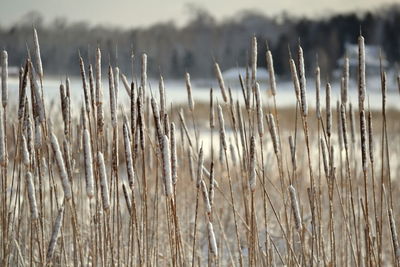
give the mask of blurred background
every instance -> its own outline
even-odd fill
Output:
[[[161,73],[168,79],[182,79],[186,70],[195,79],[208,79],[214,76],[213,63],[216,59],[228,80],[231,75],[237,78],[237,73],[242,71],[248,63],[248,54],[251,35],[258,37],[258,67],[265,67],[265,54],[267,42],[273,54],[276,73],[281,80],[289,76],[288,45],[294,52],[299,39],[305,52],[307,72],[313,73],[317,54],[323,77],[334,77],[340,70],[341,60],[346,53],[351,59],[350,65],[356,64],[357,54],[356,40],[361,28],[367,44],[367,64],[373,73],[379,66],[379,56],[384,57],[382,63],[389,71],[396,72],[400,54],[400,5],[392,1],[375,0],[357,1],[340,0],[324,1],[313,0],[299,1],[282,0],[278,1],[247,0],[211,1],[207,0],[192,2],[181,0],[157,1],[152,0],[144,1],[56,1],[52,0],[32,1],[15,0],[4,3],[0,11],[0,46],[8,50],[10,66],[20,67],[27,54],[27,46],[32,47],[32,26],[36,27],[39,34],[43,64],[47,76],[79,75],[78,50],[86,60],[93,62],[95,47],[100,46],[103,52],[103,64],[118,65],[123,72],[131,73],[131,52],[136,56],[136,64],[140,63],[140,53],[147,52],[149,61],[148,68],[149,76],[155,78]]]

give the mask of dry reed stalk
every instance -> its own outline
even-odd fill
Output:
[[[205,180],[201,180],[201,187],[203,195],[204,203],[206,212],[209,217],[211,214],[211,206],[208,193],[207,187],[205,182],[203,181]]]
[[[2,103],[4,109],[7,105],[8,101],[8,54],[6,50],[2,50],[4,51],[1,51],[1,65],[2,69],[1,74],[1,85]]]
[[[58,212],[58,214],[54,223],[52,230],[51,238],[49,244],[46,256],[47,262],[50,262],[53,256],[57,242],[58,239],[61,231],[63,218],[64,209],[65,208],[61,207]]]
[[[122,183],[123,192],[127,207],[129,214],[132,214],[132,205],[131,200],[129,196],[128,192],[126,188],[125,183]]]
[[[194,167],[193,160],[192,156],[193,157],[191,148],[189,146],[188,151],[188,157],[189,171],[190,177],[193,182],[195,178],[195,172]]]
[[[71,188],[63,158],[59,145],[57,138],[54,133],[50,133],[50,138],[51,144],[56,161],[59,171],[63,189],[64,193],[64,197],[66,200],[70,200],[72,196],[72,193]]]
[[[121,71],[120,73],[120,77],[124,86],[124,87],[126,91],[129,96],[131,95],[131,90],[130,85],[127,79],[126,75],[124,75]]]
[[[115,67],[114,70],[114,76],[113,74],[114,80],[115,97],[116,99],[116,106],[118,103],[118,98],[119,88],[119,84],[120,74],[119,76],[120,71],[118,67]]]
[[[7,164],[7,154],[6,141],[5,143],[6,136],[4,128],[4,117],[3,115],[4,113],[5,112],[0,109],[0,165],[2,166],[6,166]]]
[[[224,102],[227,102],[228,99],[227,98],[226,90],[224,80],[218,63],[215,62],[214,64],[215,68],[215,74],[217,78],[221,91],[221,92]]]
[[[214,188],[216,181],[215,182],[214,166],[214,162],[211,162],[210,173],[210,178],[209,195],[209,199],[211,208],[213,207],[214,201]]]
[[[343,141],[345,150],[347,151],[348,150],[348,146],[347,129],[346,114],[346,110],[345,105],[343,102],[340,107],[341,121],[341,125]]]
[[[96,112],[96,103],[95,99],[96,97],[95,82],[93,68],[91,64],[89,64],[89,70],[88,68],[89,74],[89,81],[90,97],[91,105],[93,112],[93,116],[95,116]]]
[[[109,192],[107,176],[105,164],[103,154],[100,152],[98,152],[97,159],[98,157],[99,178],[100,179],[101,191],[102,200],[103,208],[106,212],[107,211],[110,209],[110,205]]]
[[[201,146],[200,149],[198,156],[198,161],[196,181],[196,186],[199,188],[203,179],[203,173],[204,157],[203,146]]]
[[[31,215],[31,219],[34,220],[38,219],[39,215],[38,210],[35,193],[35,187],[33,182],[32,175],[30,172],[27,172],[25,177],[26,179],[28,193],[28,197],[30,206]]]
[[[302,221],[301,219],[299,206],[298,202],[295,188],[291,185],[289,187],[290,198],[291,202],[291,206],[294,218],[295,226],[297,231],[300,231],[302,228]]]
[[[83,135],[83,143],[85,171],[86,191],[87,196],[88,196],[90,200],[94,195],[94,187],[93,170],[93,166],[91,145],[90,134],[88,129],[85,129]]]

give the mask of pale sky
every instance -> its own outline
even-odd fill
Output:
[[[218,20],[230,17],[245,9],[250,10],[255,10],[261,13],[269,15],[275,15],[285,11],[291,14],[298,15],[305,15],[309,17],[322,17],[327,14],[352,11],[357,10],[370,10],[381,6],[387,4],[399,2],[399,0],[274,0],[270,1],[264,0],[203,0],[199,1],[183,0],[100,0],[93,1],[85,0],[1,0],[2,4],[0,10],[0,24],[4,26],[9,26],[16,22],[26,13],[33,10],[40,12],[44,17],[46,22],[52,21],[55,17],[65,17],[69,22],[86,21],[93,25],[98,24],[127,27],[148,26],[158,22],[173,21],[180,25],[184,24],[190,16],[187,6],[190,2],[206,9]]]

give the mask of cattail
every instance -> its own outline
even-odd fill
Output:
[[[163,137],[162,156],[163,154],[163,174],[165,186],[165,192],[167,197],[171,197],[173,193],[172,181],[171,172],[171,166],[170,147],[168,138],[165,134]]]
[[[257,69],[257,38],[254,36],[253,35],[251,46],[251,71],[252,69],[251,83],[252,87],[254,85],[256,81]]]
[[[25,102],[26,94],[26,90],[28,78],[29,66],[29,61],[27,60],[26,59],[25,63],[21,80],[21,84],[19,94],[19,98],[18,115],[18,119],[20,120],[23,118],[24,114]]]
[[[220,128],[220,135],[222,146],[225,151],[227,150],[226,137],[225,127],[223,114],[222,109],[220,105],[218,105],[218,116]]]
[[[181,124],[183,127],[185,133],[187,137],[190,147],[194,146],[192,144],[192,143],[188,129],[186,124],[185,121],[183,113],[183,112],[182,108],[179,113],[179,117]]]
[[[343,88],[342,101],[345,105],[347,102],[348,98],[349,82],[349,59],[346,55],[344,62],[344,66],[343,77],[344,81],[343,82]]]
[[[128,192],[126,188],[125,183],[122,183],[123,192],[127,207],[129,214],[133,213],[132,212],[131,209],[132,211],[132,206],[130,198]]]
[[[172,181],[175,186],[178,177],[177,174],[177,170],[178,166],[177,157],[176,144],[175,129],[175,125],[172,121],[170,129],[171,147],[171,163]]]
[[[113,74],[114,79],[114,83],[115,95],[116,105],[118,104],[118,100],[119,84],[119,80],[120,76],[119,73],[120,71],[118,67],[115,67],[114,70],[114,76]]]
[[[387,79],[386,72],[382,71],[381,76],[381,81],[382,99],[382,111],[385,112],[386,112],[386,106],[387,96],[386,98],[387,90]]]
[[[59,91],[60,89],[60,98],[61,106],[62,116],[64,123],[64,129],[65,135],[68,135],[68,108],[67,97],[65,93],[65,88],[63,84],[60,84]]]
[[[364,37],[360,35],[358,38],[358,83],[359,109],[360,111],[364,109],[364,104],[366,92],[365,63],[365,50]]]
[[[237,160],[236,150],[235,147],[231,141],[230,142],[230,149],[232,162],[234,166],[236,166]]]
[[[305,67],[304,61],[303,50],[301,46],[299,45],[298,51],[299,65],[300,86],[301,103],[302,107],[303,116],[306,117],[308,113],[307,96],[306,86]]]
[[[210,127],[212,130],[215,126],[215,120],[214,107],[214,103],[213,88],[210,88]]]
[[[160,103],[160,117],[163,118],[166,113],[166,98],[165,91],[164,80],[162,76],[160,75],[159,87]]]
[[[291,155],[291,159],[293,168],[295,170],[297,169],[296,156],[296,146],[294,141],[293,136],[289,136],[289,143]]]
[[[96,94],[95,92],[94,77],[92,64],[89,64],[89,84],[90,94],[91,100],[90,98],[91,104],[91,106],[93,110],[93,114],[95,114],[95,107],[96,109],[95,100]]]
[[[259,84],[260,83],[256,82],[255,87],[256,106],[257,111],[257,115],[258,131],[260,138],[262,138],[264,133],[263,116],[263,112],[262,107],[260,89]]]
[[[84,97],[86,109],[87,114],[88,113],[90,113],[90,103],[88,87],[86,79],[86,76],[84,62],[81,56],[79,54],[80,75],[81,73],[82,84],[84,93]]]
[[[52,259],[56,245],[57,241],[61,231],[62,225],[64,208],[62,207],[61,207],[58,212],[58,214],[54,223],[51,237],[50,242],[48,248],[46,257],[48,262]]]
[[[332,123],[331,104],[331,87],[330,83],[327,83],[326,86],[326,125],[327,135],[329,139],[331,136],[332,127]]]
[[[210,250],[212,254],[216,257],[218,256],[218,251],[217,244],[214,232],[212,223],[210,222],[208,222],[208,231],[210,246]]]
[[[43,79],[43,71],[42,62],[41,58],[39,41],[36,29],[34,27],[33,31],[34,47],[34,55],[36,64],[36,69],[39,75],[41,82]]]
[[[170,138],[170,128],[169,117],[167,113],[165,114],[164,115],[163,120],[164,130],[164,134],[167,135],[168,138]]]
[[[337,130],[338,142],[340,147],[340,151],[342,151],[344,147],[343,139],[343,135],[341,119],[340,101],[338,99],[336,102],[336,116]]]
[[[96,97],[97,117],[97,121],[98,129],[99,133],[103,133],[104,121],[103,98],[103,91],[101,81],[101,52],[99,46],[96,51],[96,60],[95,64],[96,80]]]
[[[110,207],[109,193],[108,186],[107,176],[104,159],[103,154],[100,152],[98,152],[98,165],[100,178],[101,192],[103,207],[104,211],[108,211]]]
[[[191,180],[194,181],[195,174],[193,161],[192,155],[192,151],[190,147],[188,149],[188,157],[189,169]]]
[[[328,176],[328,162],[327,153],[324,141],[323,142],[323,138],[320,138],[320,142],[322,154],[324,170],[326,176]]]
[[[145,126],[144,116],[143,97],[143,88],[140,87],[137,99],[138,115],[139,137],[140,135],[140,145],[143,152],[145,148],[145,132],[144,134]]]
[[[126,91],[129,96],[131,95],[131,90],[130,85],[128,81],[126,76],[121,72],[120,73],[120,77],[124,86],[124,87]]]
[[[4,129],[4,119],[3,112],[0,108],[0,165],[2,166],[6,166],[7,162],[7,155],[5,139],[6,137]]]
[[[250,188],[252,192],[254,192],[256,188],[256,154],[255,141],[255,137],[253,136],[251,137],[250,148],[250,165],[249,184]]]
[[[93,172],[91,144],[89,130],[85,128],[83,136],[83,142],[85,165],[85,172],[86,188],[86,192],[88,197],[91,198],[94,196],[94,191]]]
[[[320,119],[321,117],[321,113],[320,96],[320,69],[317,65],[315,72],[316,80],[315,78],[316,94],[316,113],[317,119]]]
[[[64,198],[67,200],[71,199],[72,195],[71,188],[66,169],[62,155],[57,138],[53,132],[49,135],[51,136],[50,140],[53,151],[59,171],[62,184],[64,193]]]
[[[163,140],[162,142],[163,135],[164,135],[162,130],[161,123],[159,115],[160,113],[158,107],[158,105],[153,96],[151,99],[151,103],[153,114],[154,121],[155,123],[157,136],[160,147],[162,150]]]
[[[330,173],[330,177],[332,180],[335,176],[335,168],[336,170],[335,163],[335,158],[334,154],[335,150],[334,151],[334,147],[332,144],[330,151],[329,163]]]
[[[145,53],[143,53],[141,59],[141,86],[144,93],[145,94],[147,86],[147,54]]]
[[[130,97],[130,113],[131,121],[132,133],[134,133],[134,129],[136,128],[137,124],[137,101],[136,92],[133,81],[131,84]]]
[[[346,151],[348,150],[348,146],[347,131],[346,114],[345,104],[343,102],[340,107],[341,119],[341,124],[343,140],[344,146]]]
[[[273,96],[277,95],[276,94],[276,82],[274,68],[273,63],[273,59],[271,51],[268,48],[268,50],[266,53],[266,57],[267,67],[269,75],[269,77],[270,89]]]
[[[204,203],[207,214],[210,215],[211,213],[211,207],[209,199],[207,187],[204,181],[205,180],[201,180],[201,187],[203,195]]]
[[[212,208],[214,201],[214,186],[216,182],[215,180],[214,167],[214,162],[211,162],[210,173],[210,178],[209,195],[209,199],[210,205]]]
[[[400,249],[398,241],[396,224],[395,223],[395,219],[393,215],[392,208],[388,209],[389,221],[391,233],[393,245],[394,253],[397,261],[400,260]]]
[[[227,98],[225,86],[224,80],[218,63],[215,62],[215,73],[217,77],[218,82],[221,90],[221,92],[224,102],[227,102],[228,99]]]
[[[296,66],[294,61],[291,57],[289,61],[289,62],[291,73],[293,83],[295,91],[295,94],[298,102],[301,103],[300,92],[300,85],[299,78],[298,78]]]
[[[362,161],[363,171],[366,172],[367,170],[368,165],[367,160],[367,139],[366,141],[367,136],[366,121],[365,115],[365,111],[361,109],[360,114],[360,124],[361,142]]]
[[[131,142],[130,138],[129,131],[128,123],[126,121],[123,125],[123,131],[124,141],[125,153],[127,172],[128,180],[131,190],[133,190],[134,186],[134,173],[132,156],[131,147]]]
[[[371,163],[375,162],[374,161],[374,140],[373,133],[372,118],[372,114],[370,110],[368,113],[368,130],[369,148],[369,154]]]
[[[36,78],[37,75],[35,70],[31,61],[29,61],[29,68],[31,91],[33,92],[34,100],[34,114],[37,114],[38,122],[40,123],[44,121],[44,107],[41,96],[40,92],[40,88]]]
[[[196,176],[197,181],[196,183],[197,187],[199,187],[201,182],[203,178],[203,171],[204,157],[203,148],[201,145],[200,150],[198,156],[198,163],[197,174],[197,178]]]
[[[190,78],[190,74],[188,73],[186,73],[185,76],[186,85],[188,97],[188,104],[190,111],[192,111],[193,113],[194,107],[194,102],[192,94],[192,88]]]
[[[35,188],[33,183],[32,174],[29,172],[27,172],[26,177],[27,188],[28,194],[29,203],[30,203],[31,218],[34,220],[38,218],[38,211],[35,194]]]
[[[2,94],[2,104],[4,109],[7,105],[8,101],[8,54],[6,50],[3,50],[1,53],[1,65],[2,69],[1,76],[2,80],[1,84]]]
[[[36,119],[35,122],[35,126],[34,143],[34,147],[37,149],[41,148],[42,144],[42,132],[41,127],[38,121]]]
[[[271,136],[273,144],[275,154],[279,154],[279,148],[278,143],[277,132],[276,128],[273,114],[269,113],[268,115],[268,119],[269,129]]]
[[[117,127],[117,123],[116,106],[117,104],[115,91],[114,84],[115,84],[114,79],[114,75],[112,69],[113,68],[109,65],[108,71],[109,81],[109,85],[110,103],[111,119],[112,125],[114,128]]]
[[[302,222],[300,214],[299,206],[296,194],[296,192],[295,188],[291,185],[289,187],[290,198],[291,202],[291,206],[294,218],[295,226],[298,231],[300,231],[302,228]]]
[[[30,158],[27,143],[26,139],[24,135],[22,135],[21,146],[22,161],[25,166],[28,167],[30,163]]]

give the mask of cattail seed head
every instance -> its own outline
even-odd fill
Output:
[[[132,207],[131,200],[129,196],[129,194],[126,187],[125,183],[122,183],[123,192],[127,207],[129,214],[133,213],[132,212],[132,208],[130,207]]]
[[[83,145],[85,164],[85,172],[86,188],[86,192],[88,197],[91,198],[94,196],[94,188],[93,169],[92,152],[91,147],[90,134],[88,129],[84,129],[83,140]]]
[[[160,74],[159,86],[160,104],[160,117],[163,118],[166,113],[166,98],[165,91],[164,80],[162,76]]]
[[[226,90],[224,80],[218,63],[215,62],[215,73],[217,77],[218,82],[221,90],[221,92],[224,102],[227,102],[228,99],[227,98]]]
[[[102,201],[103,205],[103,209],[106,211],[108,211],[110,207],[109,193],[107,176],[104,159],[103,154],[100,152],[98,152],[98,164],[100,180],[101,190]]]
[[[38,218],[38,211],[35,194],[35,189],[32,177],[32,174],[29,172],[27,172],[26,177],[27,188],[31,214],[31,218],[34,220]]]
[[[50,241],[47,252],[46,258],[48,262],[52,259],[55,249],[57,241],[61,231],[63,218],[64,209],[65,208],[61,207],[58,212],[58,214],[55,221],[53,226],[52,233]]]
[[[176,183],[178,178],[177,171],[178,167],[177,156],[176,143],[175,128],[175,124],[173,123],[171,123],[170,131],[171,145],[171,165],[172,181],[175,186]]]
[[[261,99],[260,87],[258,82],[256,82],[255,87],[256,104],[257,114],[258,132],[260,137],[262,137],[264,133],[263,116],[262,104]]]
[[[277,95],[276,94],[276,81],[274,69],[273,63],[273,59],[271,51],[268,48],[268,52],[267,50],[266,54],[267,68],[269,73],[269,77],[270,89],[273,96]]]
[[[301,103],[300,92],[300,84],[297,72],[297,69],[294,61],[291,57],[289,61],[289,62],[291,73],[291,75],[294,87],[296,98],[299,103]]]
[[[320,119],[321,117],[321,112],[320,95],[320,69],[317,65],[315,72],[316,80],[315,78],[316,94],[316,113],[317,119]]]
[[[126,91],[129,96],[131,95],[131,91],[130,84],[128,81],[126,76],[121,72],[120,73],[120,77],[124,86],[124,87]]]
[[[43,80],[43,71],[42,62],[41,58],[39,41],[37,32],[35,28],[33,30],[34,48],[34,55],[36,68],[40,78],[40,80]]]
[[[289,143],[291,155],[291,159],[293,168],[295,170],[297,169],[296,156],[296,147],[293,136],[289,136]]]
[[[163,174],[165,187],[165,191],[166,195],[168,198],[172,196],[173,192],[172,180],[171,173],[171,164],[170,147],[168,138],[165,134],[163,137],[162,156],[163,154]]]
[[[218,256],[218,251],[217,244],[214,232],[212,223],[210,222],[208,222],[208,232],[210,243],[210,250],[212,254],[216,257]]]
[[[388,211],[390,228],[391,232],[392,239],[394,252],[397,261],[400,260],[400,249],[398,241],[397,230],[395,222],[395,219],[393,215],[392,209],[389,209]]]
[[[201,180],[201,187],[203,195],[204,203],[206,212],[209,216],[211,213],[211,207],[209,199],[207,187],[205,182],[203,181],[205,180]]]
[[[224,120],[222,109],[220,105],[218,105],[218,116],[220,128],[220,135],[222,146],[225,151],[227,150],[226,136]]]
[[[197,187],[199,187],[201,182],[203,178],[203,170],[204,158],[203,147],[201,146],[198,156],[198,163],[197,174],[197,178],[196,176],[197,181],[196,183]]]
[[[2,69],[1,74],[1,83],[2,103],[4,109],[7,105],[8,101],[8,54],[6,50],[2,50],[4,51],[1,51],[1,65]]]
[[[348,150],[348,144],[347,133],[346,110],[345,105],[343,102],[340,107],[341,119],[341,126],[342,130],[343,142],[345,149],[346,150]]]
[[[252,192],[254,192],[256,188],[256,154],[255,141],[255,137],[253,136],[251,137],[250,146],[250,165],[249,184],[250,188]]]
[[[271,138],[273,143],[274,151],[275,154],[279,154],[279,149],[277,133],[277,129],[276,129],[274,117],[272,113],[269,113],[268,116],[269,132],[270,130]]]
[[[129,185],[132,191],[134,188],[134,172],[132,155],[131,148],[131,142],[129,132],[129,127],[127,122],[126,121],[123,125],[123,131],[124,141],[125,153],[127,172],[127,174]]]
[[[367,156],[367,133],[366,124],[365,111],[363,110],[361,110],[360,115],[360,125],[361,143],[362,161],[363,171],[366,172],[368,167]]]
[[[28,167],[30,163],[30,158],[27,143],[26,139],[24,135],[22,135],[21,146],[22,161],[26,168],[27,167]]]
[[[289,189],[290,196],[292,211],[293,213],[296,230],[300,231],[302,228],[302,221],[301,219],[299,206],[298,202],[295,188],[291,185],[290,184]]]
[[[370,162],[373,163],[374,161],[374,140],[373,131],[372,118],[372,114],[370,110],[368,113],[368,132],[369,146],[369,150]]]
[[[141,59],[141,86],[144,92],[146,92],[147,84],[147,54],[145,53],[143,53]]]
[[[211,207],[213,206],[214,200],[214,186],[216,182],[215,180],[214,167],[214,162],[211,162],[210,173],[210,178],[209,195],[209,199]]]
[[[257,38],[254,36],[253,35],[251,46],[251,68],[252,72],[251,81],[251,86],[253,86],[254,85],[256,81],[257,71]]]
[[[328,160],[326,148],[323,138],[320,138],[321,152],[322,152],[323,164],[325,174],[327,177],[329,173],[328,166]]]
[[[326,125],[327,135],[330,139],[331,136],[332,126],[332,122],[331,103],[331,87],[330,83],[327,83],[326,86]]]
[[[192,88],[190,78],[190,74],[188,73],[186,73],[185,76],[186,85],[188,97],[188,102],[189,110],[193,112],[194,108],[194,102],[192,94]]]
[[[364,104],[366,93],[365,63],[365,50],[364,37],[360,35],[358,38],[358,81],[359,111],[364,110]]]
[[[306,117],[308,113],[307,94],[306,86],[305,67],[303,52],[303,50],[301,46],[299,45],[298,51],[299,63],[299,67],[300,85],[300,89],[301,103],[303,116]]]
[[[109,81],[109,88],[110,102],[111,120],[113,128],[117,127],[117,123],[116,106],[117,105],[116,94],[114,84],[115,86],[114,76],[113,71],[111,66],[109,65],[108,71]]]
[[[71,199],[72,195],[71,188],[66,169],[62,155],[57,138],[54,133],[51,133],[51,139],[50,137],[51,144],[56,161],[59,171],[62,184],[64,193],[64,198],[67,200]]]
[[[115,92],[116,104],[118,103],[118,99],[119,85],[119,81],[120,77],[119,73],[120,71],[118,67],[115,67],[114,70],[114,76],[113,74],[114,80],[114,86]]]

